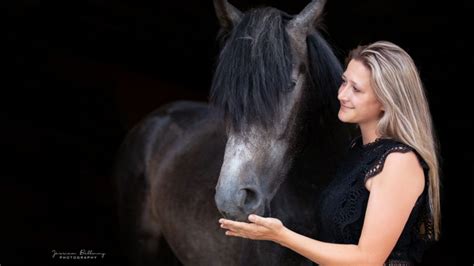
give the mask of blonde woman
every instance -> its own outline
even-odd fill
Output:
[[[321,196],[318,241],[296,233],[287,228],[278,219],[249,215],[250,224],[223,219],[219,221],[226,234],[230,236],[273,241],[298,253],[319,264],[326,265],[410,265],[420,261],[426,244],[438,238],[440,230],[440,209],[437,149],[429,108],[419,74],[411,57],[401,48],[390,42],[381,41],[358,47],[350,53],[347,67],[342,77],[343,81],[338,92],[338,98],[340,102],[339,119],[344,122],[357,124],[361,135],[352,142],[346,158],[341,164],[334,179]]]

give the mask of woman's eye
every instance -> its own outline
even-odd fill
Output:
[[[353,90],[356,92],[360,92],[360,90],[355,87],[353,87]]]

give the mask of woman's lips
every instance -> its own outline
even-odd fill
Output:
[[[341,104],[342,109],[343,108],[350,109],[355,109],[353,107],[349,107],[345,105]]]

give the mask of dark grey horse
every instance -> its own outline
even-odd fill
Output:
[[[337,119],[338,102],[336,97],[342,69],[332,51],[315,28],[325,1],[311,1],[300,14],[292,16],[273,8],[253,9],[243,13],[225,1],[214,0],[214,4],[221,27],[220,37],[222,46],[211,90],[211,104],[192,102],[175,102],[154,111],[131,130],[120,149],[116,168],[120,220],[125,250],[131,257],[133,265],[164,265],[176,262],[188,265],[298,265],[311,264],[305,258],[275,244],[264,241],[253,241],[226,237],[217,224],[221,216],[243,221],[252,213],[280,218],[287,227],[309,236],[314,236],[317,230],[315,223],[316,201],[320,189],[333,174],[337,162],[350,139],[349,131]]]

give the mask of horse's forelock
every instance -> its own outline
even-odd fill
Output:
[[[283,92],[291,86],[292,54],[288,36],[285,29],[285,24],[289,16],[273,8],[252,9],[244,15],[240,22],[226,38],[226,42],[220,54],[219,61],[213,80],[211,91],[211,102],[220,109],[234,130],[238,130],[245,126],[256,125],[267,128],[273,124],[278,113],[277,109],[280,103]]]

